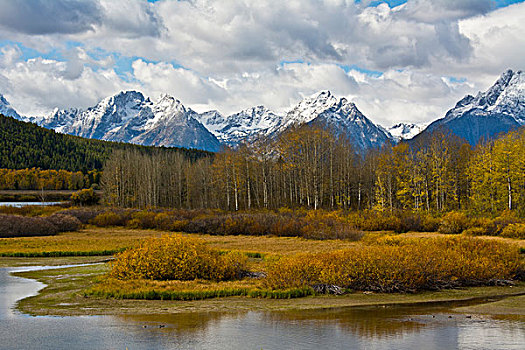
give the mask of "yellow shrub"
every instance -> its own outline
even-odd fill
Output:
[[[154,219],[155,224],[155,228],[162,230],[171,231],[182,231],[187,224],[189,220],[178,220],[175,216],[165,212],[157,214]]]
[[[160,238],[150,238],[145,240],[136,248],[127,250],[119,254],[114,262],[109,276],[118,279],[140,279],[163,280],[191,280],[195,279],[228,280],[239,276],[241,271],[246,267],[246,257],[242,257],[235,253],[222,256],[218,252],[207,247],[204,242],[198,239],[185,237],[180,235],[165,235]]]
[[[464,213],[455,211],[451,211],[444,215],[439,226],[438,231],[445,234],[458,234],[463,232],[469,225],[469,219]]]
[[[90,223],[94,225],[102,227],[113,226],[120,226],[124,224],[125,220],[123,216],[111,211],[108,211],[103,213],[99,214],[94,218],[90,220]]]
[[[131,214],[131,219],[127,225],[132,228],[151,229],[156,228],[156,220],[157,213],[150,211],[139,211]]]
[[[335,285],[356,290],[370,290],[383,292],[410,291],[472,285],[490,284],[492,280],[511,279],[523,272],[523,262],[516,247],[504,243],[470,238],[440,238],[424,240],[412,240],[400,245],[388,236],[383,238],[385,245],[374,245],[325,253],[303,254],[282,259],[270,265],[265,283],[267,288],[282,289],[312,286],[320,284]]]
[[[501,234],[501,236],[511,238],[525,239],[525,224],[517,223],[515,224],[510,224],[504,228]]]

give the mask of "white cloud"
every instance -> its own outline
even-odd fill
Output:
[[[141,88],[149,95],[156,96],[165,93],[171,94],[188,105],[207,105],[212,101],[220,100],[224,98],[225,92],[220,86],[211,81],[202,78],[193,72],[182,68],[175,68],[173,65],[165,63],[147,63],[140,59],[133,62],[132,66],[133,70],[133,76],[140,82]]]
[[[103,98],[124,89],[136,88],[137,85],[126,83],[111,69],[102,69],[94,70],[89,67],[75,65],[75,61],[64,62],[39,58],[24,60],[19,60],[8,65],[0,64],[0,93],[4,94],[16,110],[23,115],[39,115],[46,114],[54,108],[80,107],[85,108],[93,105]],[[14,49],[7,49],[9,53]]]
[[[303,97],[327,88],[338,95],[350,97],[368,117],[387,126],[398,121],[426,122],[440,117],[463,95],[486,89],[505,69],[524,69],[525,41],[525,2],[494,11],[492,0],[409,0],[407,4],[394,8],[384,4],[372,8],[349,0],[296,0],[284,1],[262,0],[200,0],[147,2],[130,0],[103,0],[83,2],[72,0],[59,0],[53,6],[62,10],[76,4],[98,9],[95,15],[88,11],[79,17],[76,26],[63,10],[51,20],[0,21],[0,40],[14,41],[44,53],[41,58],[27,59],[17,46],[0,47],[0,89],[21,113],[32,114],[68,106],[86,107],[94,104],[101,98],[125,89],[140,89],[153,98],[166,91],[197,110],[218,109],[226,114],[243,108],[263,104],[278,111],[284,111]],[[113,70],[118,55],[129,57],[132,62],[128,79],[124,79]],[[17,2],[6,2],[0,18],[21,18]],[[50,10],[51,2],[38,0],[27,18]],[[344,71],[341,66],[357,66],[385,73],[378,77],[356,70]],[[45,53],[58,50],[64,61],[44,59]],[[100,49],[117,55],[94,58],[89,53]],[[447,77],[467,78],[465,82],[451,82]],[[68,41],[80,42],[82,46],[71,48]]]

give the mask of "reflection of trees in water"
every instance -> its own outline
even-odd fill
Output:
[[[194,313],[188,312],[189,313],[171,314],[132,315],[121,315],[116,318],[127,324],[132,323],[136,323],[141,326],[146,326],[146,328],[157,328],[167,332],[173,332],[179,334],[187,334],[203,332],[208,328],[212,328],[225,318],[243,318],[246,312],[232,313],[210,312],[209,313],[199,312]]]
[[[417,314],[421,314],[421,309],[407,307],[391,306],[378,306],[376,307],[342,308],[338,309],[289,311],[283,312],[265,313],[263,320],[267,322],[289,323],[306,322],[311,328],[318,324],[322,326],[329,325],[337,326],[340,330],[351,333],[358,336],[368,338],[381,338],[395,336],[401,336],[408,333],[418,332],[426,324],[410,320],[411,316]],[[427,309],[425,313],[432,311]]]
[[[357,337],[367,340],[377,339],[384,340],[393,337],[400,338],[406,335],[422,332],[429,325],[446,322],[455,322],[457,327],[458,315],[454,316],[454,321],[447,321],[452,309],[461,306],[472,305],[474,301],[451,302],[435,303],[420,305],[401,305],[337,308],[320,310],[309,310],[262,312],[253,311],[249,312],[225,313],[218,312],[202,313],[189,313],[166,315],[127,315],[117,317],[124,324],[134,323],[139,327],[156,328],[164,334],[186,339],[204,337],[211,331],[226,326],[229,332],[235,329],[235,335],[245,333],[247,339],[261,332],[267,332],[271,329],[280,329],[285,333],[309,337],[303,331],[308,332],[310,336],[317,334],[325,334],[328,328],[346,334],[351,338]],[[497,321],[509,334],[523,335],[521,324],[517,326],[511,322]],[[462,317],[461,322],[473,322]],[[159,329],[159,325],[166,326]],[[435,319],[430,315],[436,315]]]

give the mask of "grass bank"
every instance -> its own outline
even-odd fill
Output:
[[[457,289],[435,292],[425,292],[416,294],[380,293],[354,293],[341,296],[311,296],[295,299],[275,299],[238,296],[201,300],[178,301],[164,300],[135,300],[99,298],[94,296],[86,297],[84,291],[92,287],[96,284],[99,277],[107,272],[109,267],[105,264],[89,266],[75,267],[63,269],[22,272],[15,275],[35,279],[48,285],[38,295],[22,300],[19,304],[19,310],[32,315],[121,315],[144,314],[172,314],[177,313],[223,311],[227,312],[250,311],[271,311],[304,310],[380,305],[412,304],[481,299],[486,298],[498,299],[502,297],[521,295],[525,294],[525,283],[520,283],[512,287],[478,287]],[[516,303],[513,311],[519,315],[525,315],[525,304]],[[493,303],[491,312],[499,308],[498,304]]]

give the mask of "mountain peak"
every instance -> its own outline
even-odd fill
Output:
[[[121,91],[118,93],[112,96],[106,98],[101,101],[102,102],[106,101],[109,103],[117,103],[121,102],[121,101],[125,103],[129,101],[144,101],[145,99],[144,95],[140,92],[133,90],[127,90],[125,91]]]
[[[354,103],[343,97],[339,98],[335,96],[328,90],[324,90],[320,92],[304,99],[297,104],[284,118],[282,124],[272,129],[272,134],[279,134],[288,128],[293,125],[311,124],[318,125],[331,129],[336,136],[342,135],[346,135],[359,152],[369,148],[379,147],[390,138],[388,133],[376,125],[362,114]]]
[[[417,135],[422,131],[423,131],[427,124],[403,123],[398,123],[386,129],[396,141],[407,140],[411,139]]]
[[[268,136],[272,128],[282,123],[283,116],[276,114],[263,105],[258,105],[241,111],[225,117],[216,111],[212,111],[201,114],[196,114],[194,117],[199,120],[202,124],[222,142],[231,146],[235,146],[244,141],[250,141],[255,137],[261,135]]]
[[[23,119],[10,104],[1,93],[0,96],[0,114],[12,117],[16,119],[23,120]]]
[[[218,151],[220,147],[218,140],[196,120],[192,116],[193,111],[186,109],[180,101],[166,94],[154,103],[140,92],[131,90],[132,91],[122,91],[115,95],[103,99],[96,105],[85,110],[56,110],[49,116],[37,122],[42,126],[53,129],[60,132],[83,137],[156,146],[196,148],[213,151]]]
[[[521,71],[513,71],[509,69],[502,74],[491,87],[484,92],[478,92],[477,96],[467,95],[462,99],[450,110],[446,113],[445,117],[430,124],[427,130],[430,132],[439,127],[444,127],[450,130],[459,136],[465,138],[470,144],[475,145],[483,138],[490,138],[498,134],[509,131],[525,124],[525,74]]]

